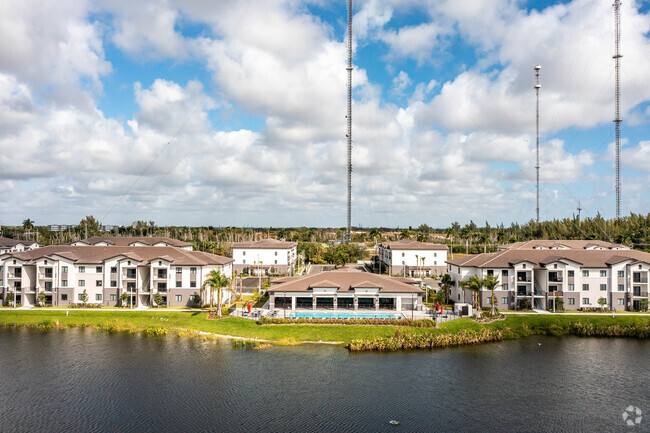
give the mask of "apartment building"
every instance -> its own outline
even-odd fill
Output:
[[[246,273],[250,275],[294,274],[296,269],[297,253],[297,242],[287,242],[269,238],[256,241],[232,243],[232,255],[234,260],[233,269],[236,271]]]
[[[96,236],[71,243],[72,246],[111,246],[134,247],[167,246],[179,248],[190,251],[193,251],[193,244],[188,242],[166,237],[110,237]]]
[[[447,270],[453,281],[451,296],[452,302],[471,302],[471,292],[462,288],[459,284],[476,274],[480,279],[492,274],[499,280],[495,296],[496,306],[501,309],[518,309],[528,302],[534,309],[551,309],[556,299],[562,299],[564,309],[572,310],[600,307],[599,298],[605,298],[607,308],[632,311],[639,309],[643,299],[648,300],[648,280],[650,269],[650,253],[633,250],[621,245],[597,241],[544,241],[512,244],[504,247],[499,252],[473,255],[447,261]],[[490,306],[490,291],[483,289],[480,293],[480,305],[484,307]]]
[[[383,268],[388,270],[389,275],[401,274],[405,276],[418,277],[422,276],[427,277],[440,274],[445,272],[448,248],[446,245],[431,243],[420,242],[408,239],[392,242],[386,242],[378,245],[378,253],[380,262]]]
[[[231,278],[233,260],[226,257],[170,246],[66,246],[48,246],[33,250],[0,254],[0,302],[6,303],[8,293],[13,294],[15,303],[34,305],[40,292],[45,294],[47,303],[64,306],[83,302],[85,295],[88,303],[95,303],[107,306],[118,306],[122,294],[127,294],[129,306],[154,306],[154,295],[160,294],[167,306],[189,306],[207,301],[195,298],[209,273],[214,269]]]
[[[13,239],[4,237],[0,237],[0,255],[8,252],[19,251],[32,250],[43,246],[37,242],[32,241],[20,240]]]

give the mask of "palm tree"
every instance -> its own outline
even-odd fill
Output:
[[[460,283],[462,288],[470,290],[472,293],[472,307],[476,308],[478,314],[479,309],[478,302],[478,295],[483,285],[482,280],[478,276],[474,275],[469,279]]]
[[[452,280],[450,275],[449,274],[445,274],[441,276],[439,285],[441,290],[443,290],[445,295],[445,302],[449,302],[450,290],[452,284]]]
[[[410,230],[406,229],[403,229],[400,234],[400,239],[410,239],[411,235],[411,234]]]
[[[372,228],[369,232],[369,238],[377,240],[375,239],[381,238],[381,234],[378,228]]]
[[[34,223],[30,218],[23,220],[22,225],[23,229],[27,231],[32,230],[34,226]]]
[[[201,288],[202,292],[205,288],[209,288],[210,292],[210,304],[213,305],[214,295],[214,291],[217,291],[218,312],[218,316],[221,317],[221,311],[222,295],[221,293],[223,288],[229,286],[230,282],[230,278],[223,274],[217,270],[212,270],[207,276]]]
[[[496,287],[500,286],[498,279],[495,275],[487,275],[482,281],[482,286],[491,291],[491,307],[490,314],[492,315],[496,314],[495,300],[494,295],[494,291]]]

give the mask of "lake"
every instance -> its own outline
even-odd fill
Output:
[[[24,329],[0,329],[0,432],[115,431],[245,431],[370,431],[374,432],[461,431],[491,432],[522,431],[579,432],[590,431],[650,431],[650,340],[535,337],[529,339],[430,351],[391,353],[350,353],[339,347],[310,345],[261,349],[234,348],[230,342],[174,337],[153,338],[80,329],[43,331]],[[640,428],[627,429],[621,415],[629,404],[644,411]],[[397,427],[389,424],[392,419],[401,421]]]

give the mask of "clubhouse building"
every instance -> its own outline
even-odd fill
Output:
[[[424,291],[418,287],[417,281],[407,278],[394,278],[381,275],[354,270],[335,270],[301,276],[282,278],[273,281],[274,285],[268,289],[270,297],[270,308],[285,308],[293,311],[300,310],[316,310],[391,311],[398,312],[403,311],[420,310],[422,306],[422,298]]]
[[[564,309],[572,310],[602,307],[598,300],[605,298],[605,307],[636,312],[649,298],[650,253],[632,250],[622,245],[599,241],[569,240],[554,241],[539,240],[505,245],[499,252],[471,255],[447,261],[447,271],[452,278],[451,301],[456,302],[471,302],[471,292],[462,288],[460,284],[476,274],[480,279],[492,274],[498,278],[498,285],[495,291],[496,308],[515,310],[527,306],[537,309],[553,309],[553,303],[561,299]],[[483,289],[480,293],[480,303],[482,307],[490,307],[490,291]]]

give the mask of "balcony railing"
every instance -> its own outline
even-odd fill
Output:
[[[22,278],[22,273],[15,273],[9,272],[8,274],[8,278]]]
[[[39,273],[38,276],[39,279],[49,279],[53,278],[53,274],[51,273]]]
[[[563,280],[563,276],[561,275],[557,275],[549,274],[549,282],[562,282]]]
[[[135,279],[136,277],[136,273],[134,272],[125,272],[122,274],[122,278],[125,279]]]
[[[648,291],[638,291],[636,289],[633,293],[633,296],[638,297],[648,297]]]
[[[517,281],[520,282],[531,282],[531,277],[527,276],[517,276]]]
[[[526,290],[517,290],[517,296],[532,296],[531,292]]]
[[[167,279],[167,273],[162,273],[158,272],[160,273],[154,274],[154,278],[159,279]]]
[[[635,275],[633,278],[633,282],[636,283],[647,283],[648,281],[647,277],[643,276],[639,276]]]

